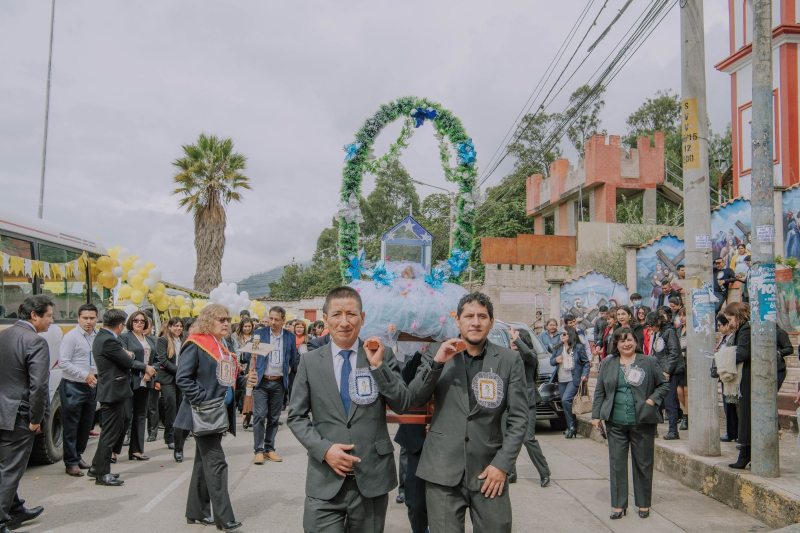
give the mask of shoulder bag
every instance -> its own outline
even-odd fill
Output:
[[[223,433],[229,429],[229,422],[225,397],[218,398],[206,401],[196,405],[191,405],[192,412],[193,434],[196,436],[202,436]]]

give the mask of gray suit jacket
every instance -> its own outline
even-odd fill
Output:
[[[657,424],[663,422],[659,407],[669,391],[669,385],[658,362],[655,357],[636,354],[634,364],[642,368],[645,372],[644,382],[639,386],[631,386],[635,403],[636,419],[639,424]],[[612,418],[615,395],[619,378],[620,360],[618,356],[609,356],[601,363],[595,389],[592,411],[592,418],[607,421]],[[648,398],[654,400],[655,406],[651,406],[645,402]]]
[[[398,363],[391,349],[385,348],[383,364],[370,372],[379,390],[378,400],[368,405],[351,404],[349,417],[345,412],[335,377],[331,343],[302,356],[292,390],[287,424],[295,436],[308,451],[306,494],[311,497],[326,500],[332,499],[341,488],[344,478],[335,473],[324,461],[325,452],[335,443],[356,445],[351,453],[362,460],[354,465],[355,478],[360,492],[366,497],[383,496],[398,485],[393,446],[386,424],[386,404],[397,414],[406,413],[410,404],[410,395],[402,378]],[[360,340],[356,368],[369,368],[369,363]]]
[[[497,373],[503,382],[504,396],[498,408],[485,408],[478,404],[473,410],[469,409],[468,386],[464,358],[469,356],[464,353],[457,354],[440,369],[434,370],[431,365],[441,343],[433,343],[428,348],[415,378],[409,386],[413,405],[422,407],[433,395],[434,401],[433,419],[421,455],[417,476],[433,483],[451,487],[458,485],[464,476],[468,490],[479,491],[483,482],[477,478],[489,464],[507,473],[510,472],[520,451],[527,430],[529,414],[529,401],[522,359],[512,350],[488,343],[482,371]],[[508,409],[507,428],[503,424],[503,413]]]
[[[514,342],[517,347],[518,352],[524,363],[525,375],[527,389],[529,401],[529,406],[533,407],[541,401],[541,396],[538,391],[538,386],[536,382],[536,377],[538,373],[538,367],[539,361],[536,353],[530,348],[520,338]]]
[[[50,362],[49,347],[46,340],[35,332],[32,326],[20,321],[0,332],[0,406],[0,430],[13,431],[18,412],[26,416],[30,424],[41,424],[49,405],[49,374]]]

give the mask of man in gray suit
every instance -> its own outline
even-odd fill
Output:
[[[511,532],[512,512],[507,487],[507,477],[520,451],[528,426],[528,397],[523,362],[515,352],[488,342],[488,335],[494,323],[492,302],[483,293],[473,293],[464,296],[458,304],[456,321],[467,350],[458,351],[458,338],[430,346],[409,388],[413,405],[422,406],[434,396],[434,410],[429,432],[422,450],[417,476],[426,480],[426,495],[430,533],[452,533],[464,531],[465,514],[468,507],[475,532]],[[507,420],[504,428],[503,419],[507,410]]]
[[[53,301],[47,296],[39,295],[25,298],[18,310],[19,321],[9,328],[0,331],[0,395],[0,533],[9,533],[24,522],[34,519],[43,512],[42,506],[27,510],[17,494],[19,483],[24,473],[31,453],[35,435],[39,430],[49,408],[49,380],[50,356],[47,341],[39,334],[47,331],[53,322]]]
[[[332,342],[301,357],[289,407],[288,425],[295,436],[309,452],[303,525],[305,531],[311,533],[343,532],[346,520],[349,533],[383,532],[389,492],[397,486],[397,476],[392,444],[386,424],[386,405],[400,415],[409,408],[410,396],[402,379],[399,366],[391,350],[374,337],[367,341],[377,341],[377,349],[368,349],[358,338],[364,319],[360,294],[350,287],[338,287],[326,295],[326,318]]]

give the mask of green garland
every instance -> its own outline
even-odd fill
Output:
[[[456,223],[454,234],[454,249],[472,251],[474,232],[474,210],[465,209],[477,181],[477,170],[472,149],[473,161],[464,161],[460,157],[455,167],[450,167],[450,156],[447,140],[459,154],[459,146],[471,142],[460,120],[438,103],[422,98],[406,96],[382,106],[372,117],[367,119],[356,134],[354,143],[357,147],[353,157],[346,160],[341,191],[341,199],[345,204],[352,195],[360,199],[362,178],[365,171],[374,173],[379,168],[399,156],[401,149],[406,147],[413,131],[414,120],[411,113],[419,108],[436,110],[437,116],[432,119],[439,142],[440,156],[446,180],[459,184]],[[343,216],[339,218],[339,250],[340,264],[343,280],[347,282],[346,270],[350,264],[349,257],[359,254],[359,227],[357,221],[347,222]],[[399,138],[386,155],[376,160],[372,154],[373,144],[383,128],[401,117],[407,117]]]

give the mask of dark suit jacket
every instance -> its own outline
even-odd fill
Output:
[[[120,335],[119,339],[123,347],[129,351],[133,352],[136,361],[143,362],[145,365],[156,366],[156,342],[151,336],[145,336],[146,341],[150,347],[150,357],[146,362],[144,359],[144,349],[139,340],[133,332],[128,331]],[[141,387],[141,380],[144,376],[143,370],[137,374],[134,369],[131,378],[131,387],[134,391]],[[145,383],[147,388],[154,388],[154,381],[152,379]]]
[[[296,340],[295,335],[287,330],[282,330],[283,371],[283,378],[284,388],[288,390],[290,369],[296,373],[299,360],[296,344]],[[260,383],[267,368],[267,357],[259,357],[256,371],[258,378],[257,387]],[[260,341],[264,343],[270,343],[271,335],[271,328],[264,327],[257,330],[253,334],[260,334]]]
[[[131,388],[131,370],[135,371],[138,375],[146,370],[146,364],[131,357],[126,353],[120,340],[113,335],[109,330],[103,328],[99,330],[95,338],[92,349],[98,372],[97,401],[103,403],[117,403],[133,396],[133,392]]]
[[[669,325],[660,332],[660,336],[656,335],[653,345],[653,353],[663,371],[670,375],[683,373],[686,371],[684,359],[682,355],[680,341],[678,334],[674,327]],[[660,351],[656,345],[659,338],[664,341]]]
[[[217,377],[217,361],[192,342],[187,342],[183,347],[180,355],[175,382],[183,394],[183,398],[174,423],[174,427],[189,431],[193,430],[191,406],[226,396],[227,388],[219,384]],[[236,432],[235,400],[227,406],[229,422],[229,430],[234,436]],[[247,376],[240,372],[237,377],[236,388],[242,389],[246,386]]]
[[[319,337],[309,340],[309,351],[319,348],[331,342],[331,337],[329,333]]]
[[[533,407],[541,401],[541,396],[538,391],[538,386],[536,382],[536,378],[538,374],[538,365],[539,363],[537,355],[524,341],[518,339],[514,342],[522,359],[524,364],[526,381],[529,403],[529,407]]]
[[[426,432],[425,424],[400,424],[393,440],[410,453],[419,454],[421,451],[425,442]],[[421,352],[416,352],[411,358],[407,360],[402,370],[403,381],[408,385],[414,379],[416,372],[422,361],[423,355]]]
[[[572,382],[576,387],[580,385],[581,377],[588,377],[589,375],[591,364],[587,356],[584,346],[582,344],[578,344],[573,348],[574,365],[571,371],[572,377]],[[557,350],[550,358],[550,365],[557,368],[561,363],[556,363],[556,358],[563,353],[563,344]],[[558,383],[558,370],[556,369],[552,374],[551,379],[551,383]]]
[[[656,358],[637,353],[633,363],[645,370],[645,377],[643,383],[639,386],[631,386],[634,398],[637,424],[657,424],[663,422],[659,407],[669,391],[669,383],[663,375],[663,371]],[[601,364],[596,384],[592,410],[592,418],[607,421],[612,418],[615,395],[619,378],[620,360],[618,356],[605,358]],[[645,403],[648,398],[653,400],[655,407]]]
[[[173,384],[175,380],[175,376],[177,372],[177,367],[175,363],[176,359],[174,354],[172,360],[168,356],[168,347],[170,340],[166,335],[158,338],[156,342],[156,355],[158,370],[156,377],[156,382],[163,384]]]
[[[20,321],[12,326],[0,331],[0,402],[0,430],[13,431],[18,413],[22,413],[28,419],[30,424],[41,424],[49,405],[49,379],[50,357],[48,344],[44,337],[40,336],[29,323]]]
[[[677,290],[673,288],[670,292],[665,294],[663,293],[658,297],[656,306],[655,310],[662,306],[668,306],[669,298],[674,297],[681,298],[681,293]]]

